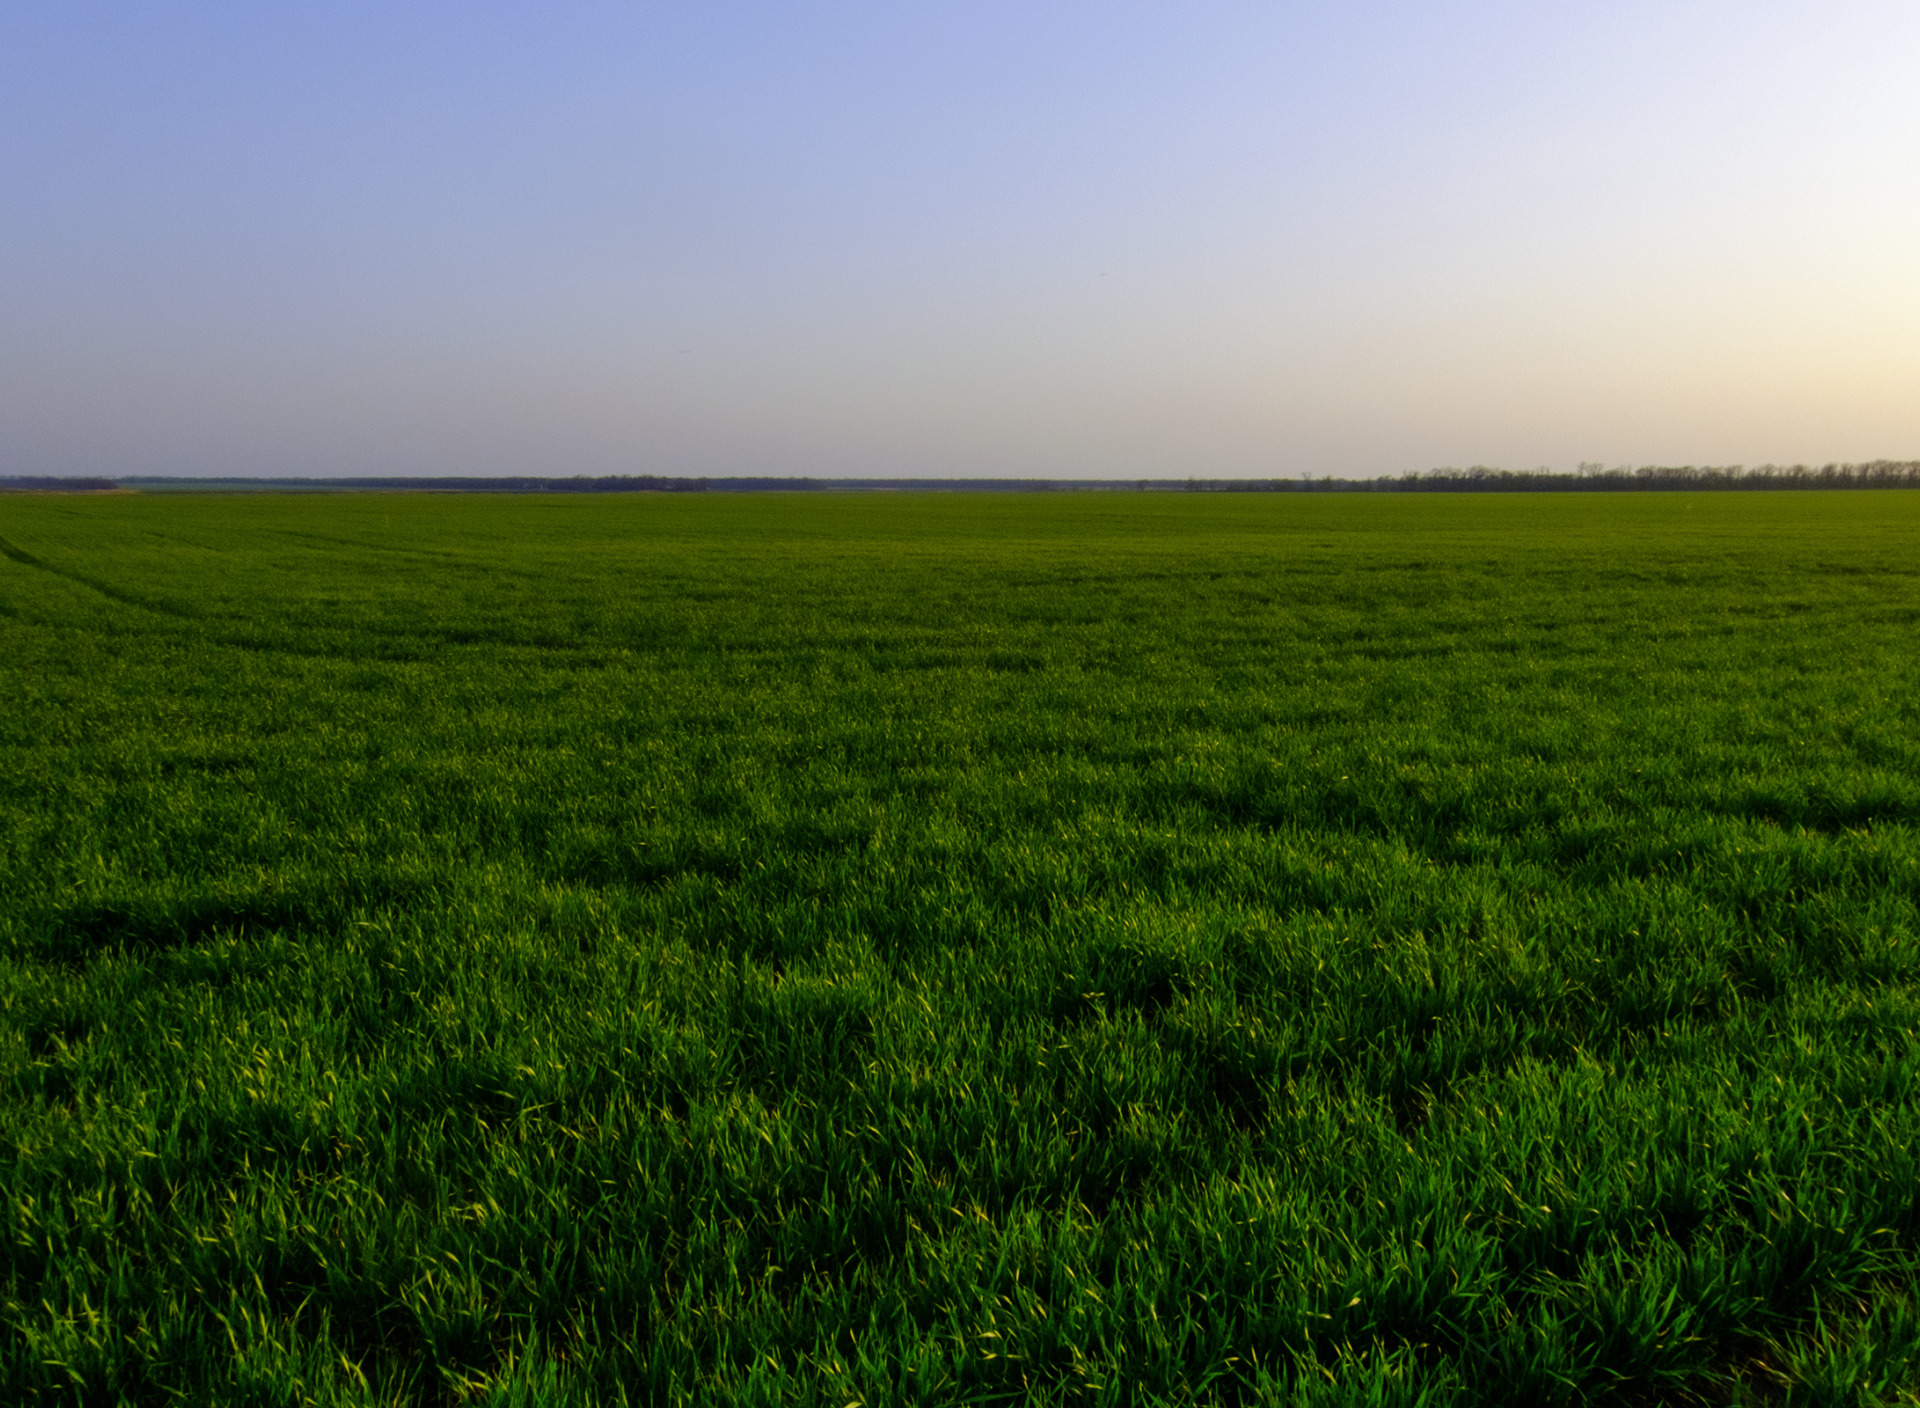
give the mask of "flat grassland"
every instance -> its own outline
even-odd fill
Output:
[[[0,1390],[5,1402],[458,1403],[1865,1403],[1913,1392],[1920,1351],[1920,493],[1611,496],[890,496],[19,498],[0,501]]]

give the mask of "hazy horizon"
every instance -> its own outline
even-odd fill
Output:
[[[1911,81],[1920,52],[1920,10],[1895,4],[1315,5],[711,5],[688,10],[561,1],[550,6],[121,4],[0,19],[0,475],[210,476],[597,475],[1016,478],[1369,477],[1454,465],[1821,463],[1920,458],[1920,187]]]

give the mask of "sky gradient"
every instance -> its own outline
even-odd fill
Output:
[[[0,474],[345,475],[613,473],[1105,477],[1376,475],[1455,465],[1823,462],[1920,455],[1920,7],[1904,3],[1347,4],[837,3],[107,3],[10,5],[0,32]]]

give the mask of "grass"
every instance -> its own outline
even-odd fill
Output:
[[[1920,555],[1920,494],[1292,497],[15,498],[0,506],[0,1393],[20,1403],[1464,1404],[1909,1402],[1920,1387]]]

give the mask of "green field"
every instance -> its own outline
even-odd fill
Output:
[[[1800,1403],[1903,1401],[1920,1377],[1920,493],[1607,496],[686,496],[0,498],[0,1401],[15,1403]]]

